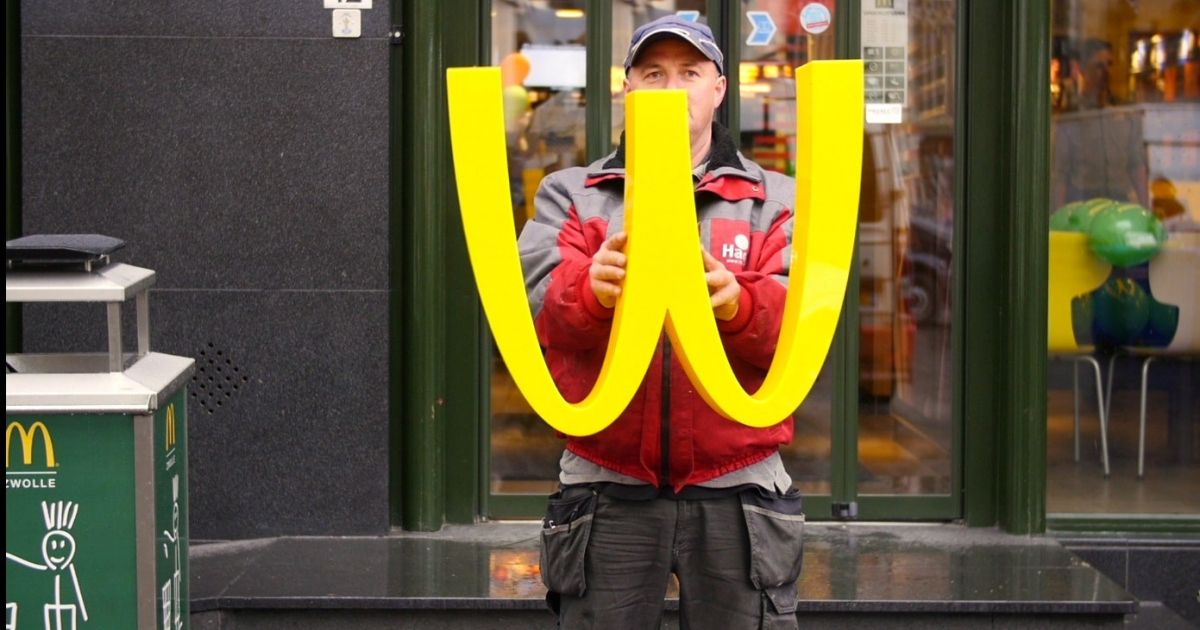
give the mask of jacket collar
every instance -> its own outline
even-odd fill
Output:
[[[696,186],[696,192],[711,192],[726,200],[733,201],[750,198],[765,199],[761,178],[747,171],[729,130],[715,121],[712,126],[713,144],[702,174]],[[606,181],[624,179],[626,175],[625,164],[625,136],[623,132],[617,150],[602,161],[594,164],[585,181],[585,186],[591,187]]]

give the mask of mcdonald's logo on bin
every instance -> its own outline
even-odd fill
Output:
[[[447,78],[451,139],[464,231],[479,293],[495,340],[517,386],[540,417],[564,434],[583,436],[598,432],[612,423],[630,402],[647,370],[664,326],[687,374],[707,403],[726,418],[754,427],[772,426],[790,415],[808,394],[820,371],[837,327],[851,265],[857,216],[863,127],[862,61],[809,62],[795,72],[797,110],[796,169],[797,189],[789,281],[777,351],[762,386],[751,395],[744,391],[729,364],[712,314],[697,235],[685,93],[681,90],[637,90],[626,96],[626,155],[625,218],[627,267],[622,296],[617,302],[604,363],[591,393],[579,403],[566,403],[552,379],[539,347],[527,300],[510,204],[499,68],[449,68]]]
[[[164,436],[165,442],[164,450],[169,451],[175,444],[177,440],[177,430],[175,408],[175,404],[170,404],[166,411],[166,416]]]
[[[22,465],[27,466],[33,466],[35,438],[40,434],[44,448],[45,465],[48,470],[57,467],[54,451],[53,441],[49,430],[43,422],[39,421],[34,422],[28,429],[20,422],[15,421],[8,423],[6,430],[6,471],[11,465],[11,456],[14,432],[18,437],[22,453]]]

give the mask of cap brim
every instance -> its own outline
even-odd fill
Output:
[[[720,64],[701,44],[690,37],[680,32],[676,27],[664,26],[643,35],[640,39],[629,51],[625,64],[626,73],[634,65],[640,53],[651,44],[670,36],[686,42],[691,45],[707,59],[713,62],[717,67],[719,76],[723,74],[723,69]]]

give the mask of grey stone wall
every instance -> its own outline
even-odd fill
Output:
[[[333,39],[331,14],[319,0],[207,0],[198,2],[41,0],[22,3],[23,233],[102,233],[128,241],[118,260],[158,271],[158,283],[151,295],[152,348],[196,358],[200,369],[189,395],[192,536],[198,539],[231,539],[278,535],[384,533],[388,527],[387,469],[388,167],[388,0],[378,0],[363,15],[362,39]],[[26,305],[24,320],[25,352],[100,350],[106,348],[103,307]]]
[[[1137,539],[1109,536],[1092,538],[1073,538],[1059,540],[1063,545],[1143,602],[1160,602],[1187,621],[1200,627],[1200,541],[1183,539],[1173,540],[1169,537]]]

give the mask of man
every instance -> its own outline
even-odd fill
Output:
[[[1114,61],[1111,44],[1101,39],[1089,38],[1082,43],[1078,60],[1071,60],[1072,74],[1078,78],[1079,100],[1079,107],[1083,109],[1092,109],[1117,104],[1110,90],[1111,73]]]
[[[802,519],[799,501],[777,451],[792,439],[792,418],[760,430],[719,417],[694,390],[664,334],[646,376],[630,405],[612,425],[593,436],[569,439],[561,461],[561,491],[552,496],[543,532],[542,573],[550,593],[547,598],[564,628],[652,628],[661,625],[664,596],[671,572],[679,578],[683,628],[795,627],[796,579],[800,570]],[[726,92],[722,55],[707,27],[669,15],[635,30],[625,64],[625,90],[681,89],[687,92],[691,155],[702,252],[713,312],[731,365],[743,385],[751,392],[761,384],[777,343],[790,260],[794,180],[762,169],[739,154],[730,132],[713,120]],[[615,304],[620,299],[626,264],[623,201],[625,174],[623,138],[619,150],[586,168],[565,169],[547,176],[536,196],[536,216],[523,230],[519,247],[537,331],[555,381],[567,400],[581,401],[593,387],[605,354]]]

